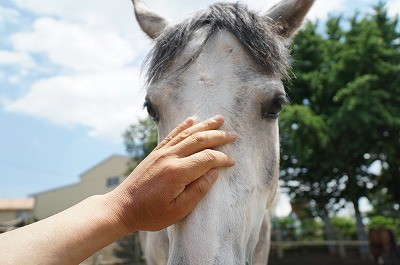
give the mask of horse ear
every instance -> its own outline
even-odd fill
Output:
[[[169,23],[169,21],[152,11],[145,3],[140,0],[132,0],[134,5],[135,15],[138,22],[141,28],[149,37],[154,39],[159,36]]]
[[[305,16],[311,7],[315,0],[283,0],[276,4],[264,14],[266,17],[273,20],[277,25],[278,33],[285,38],[289,38],[295,34],[296,30],[300,27]]]

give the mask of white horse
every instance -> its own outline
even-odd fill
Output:
[[[278,116],[282,106],[287,101],[282,79],[286,78],[289,62],[288,41],[301,24],[314,0],[286,0],[276,5],[264,14],[254,13],[241,4],[216,4],[179,23],[173,23],[152,11],[140,0],[133,0],[137,19],[143,31],[154,40],[155,46],[148,58],[147,92],[145,105],[158,126],[159,139],[163,139],[179,122],[192,115],[200,121],[216,114],[224,114],[225,120],[222,130],[237,130],[239,137],[235,143],[221,147],[220,150],[230,155],[237,162],[233,168],[219,170],[219,178],[212,188],[191,214],[181,221],[162,231],[141,233],[141,244],[147,264],[200,264],[266,264],[269,250],[269,216],[265,217],[265,211],[274,199],[278,185],[279,165],[279,153]],[[263,221],[265,225],[257,252],[254,256]]]

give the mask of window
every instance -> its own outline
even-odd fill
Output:
[[[111,188],[119,185],[120,182],[119,177],[110,177],[108,178],[107,178],[106,182],[106,186],[107,188]]]
[[[27,211],[16,211],[16,218],[20,218],[27,219],[29,216],[29,212]]]

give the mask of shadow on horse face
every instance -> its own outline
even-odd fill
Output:
[[[240,136],[235,143],[218,149],[235,159],[236,163],[235,167],[228,169],[219,169],[219,178],[210,191],[189,216],[168,228],[169,247],[168,264],[253,264],[252,256],[258,240],[266,206],[270,205],[275,195],[278,182],[279,146],[278,124],[277,119],[282,104],[286,101],[284,88],[281,80],[287,77],[289,54],[286,45],[289,39],[299,26],[313,2],[312,0],[291,0],[283,1],[264,14],[257,14],[238,4],[216,4],[177,24],[172,23],[150,10],[142,1],[134,0],[136,17],[143,31],[155,40],[155,46],[148,58],[149,68],[148,72],[146,104],[151,107],[151,114],[157,118],[159,139],[163,139],[177,124],[189,116],[202,120],[218,114],[225,115],[224,130],[236,130]],[[166,250],[156,250],[148,237],[144,248],[145,256],[149,264],[165,264],[166,261],[149,263],[157,254]],[[157,238],[157,234],[151,234],[151,238]],[[165,237],[165,233],[160,233],[159,237]]]

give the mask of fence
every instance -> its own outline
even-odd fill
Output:
[[[355,247],[362,246],[368,246],[370,242],[366,241],[348,240],[343,241],[335,240],[330,241],[276,241],[271,243],[271,248],[275,248],[277,250],[277,254],[280,259],[284,258],[285,249],[288,249],[298,247],[317,247],[326,246],[327,248],[330,246],[336,246],[338,249],[338,253],[341,258],[346,258],[346,248],[351,246]]]
[[[142,259],[137,232],[124,238],[96,254],[90,259],[83,263],[85,265],[99,265],[122,264],[134,264],[139,265],[145,264]],[[369,241],[345,240],[330,240],[332,241],[323,240],[309,241],[303,240],[297,241],[271,241],[271,250],[276,254],[279,259],[285,259],[285,252],[298,248],[303,250],[306,248],[318,249],[316,248],[326,248],[326,253],[328,256],[328,247],[333,245],[337,247],[339,257],[343,259],[347,258],[348,253],[347,253],[350,248],[354,249],[360,246],[369,246]],[[400,247],[400,241],[398,240],[398,244]]]
[[[288,250],[296,248],[303,248],[307,247],[311,248],[322,247],[326,247],[327,251],[329,247],[337,247],[337,253],[340,258],[346,258],[347,254],[346,249],[351,248],[365,247],[369,248],[369,241],[365,240],[365,241],[356,240],[355,235],[347,237],[348,238],[344,237],[345,231],[335,231],[334,236],[335,240],[325,240],[326,236],[323,229],[317,229],[310,231],[307,229],[300,229],[300,231],[294,232],[296,230],[290,229],[273,229],[272,234],[271,249],[276,250],[277,258],[283,259],[285,255],[285,250]],[[305,239],[305,234],[313,234],[315,237],[312,239]],[[400,246],[400,239],[397,240],[397,245]],[[292,233],[288,233],[289,230]],[[286,236],[282,236],[283,233]]]

